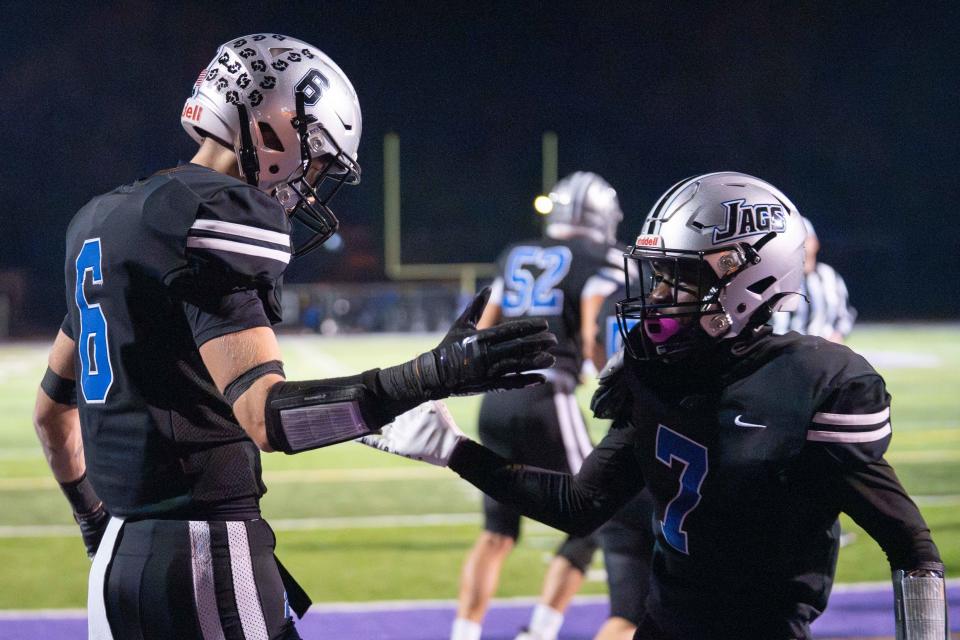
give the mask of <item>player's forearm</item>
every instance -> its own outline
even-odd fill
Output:
[[[37,392],[33,417],[34,428],[43,449],[45,458],[58,482],[71,482],[82,476],[86,469],[78,411],[76,407],[55,401],[44,388],[39,388]],[[45,379],[44,386],[52,390],[51,385]],[[54,391],[54,395],[65,395],[59,394]]]
[[[915,504],[910,498],[891,467],[884,461],[868,464],[848,473],[845,478],[846,488],[843,509],[876,540],[886,554],[892,569],[914,570],[921,569],[943,571],[943,566],[939,552],[932,538],[930,530]]]
[[[513,506],[527,516],[568,533],[579,536],[590,534],[613,514],[617,509],[583,490],[570,475],[514,464],[475,442],[465,441],[458,445],[450,459],[449,466],[462,477],[485,493],[499,502]]]

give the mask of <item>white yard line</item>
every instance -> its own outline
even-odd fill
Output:
[[[360,529],[406,528],[469,525],[479,524],[481,519],[479,512],[464,513],[412,514],[302,518],[270,518],[269,522],[274,531],[333,530]],[[0,538],[59,537],[74,537],[79,534],[75,525],[39,525],[14,525],[0,526]],[[921,506],[960,506],[960,494],[953,495],[913,496],[914,501]],[[529,533],[555,531],[549,527],[532,520],[525,524]]]

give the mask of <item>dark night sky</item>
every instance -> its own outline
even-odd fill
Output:
[[[4,239],[0,269],[25,269],[30,281],[28,301],[35,326],[52,330],[62,312],[62,237],[70,217],[90,196],[190,157],[195,146],[179,125],[179,111],[198,73],[222,41],[257,31],[286,33],[319,46],[345,70],[357,89],[363,111],[362,184],[341,194],[335,202],[348,246],[365,233],[379,240],[382,226],[382,135],[391,130],[401,134],[405,261],[490,261],[507,241],[538,232],[530,201],[540,187],[540,135],[547,128],[560,134],[560,175],[581,168],[601,173],[618,189],[626,215],[620,238],[630,238],[658,195],[680,178],[707,171],[737,170],[761,176],[783,189],[816,226],[823,245],[822,258],[843,273],[863,319],[957,317],[960,235],[955,224],[960,146],[960,85],[955,37],[960,30],[960,11],[951,3],[667,3],[592,3],[559,7],[553,3],[476,3],[326,2],[151,3],[133,0],[107,7],[106,3],[5,3],[2,81]],[[293,279],[342,280],[352,277],[343,256],[322,252],[292,270]],[[381,262],[354,278],[382,279]]]

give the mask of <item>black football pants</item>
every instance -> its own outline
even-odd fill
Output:
[[[572,392],[574,385],[571,379],[568,384],[557,384],[551,380],[540,386],[501,393],[490,393],[483,397],[479,417],[479,434],[481,442],[491,450],[512,461],[553,471],[576,473],[593,447],[579,407]],[[483,496],[485,530],[515,539],[519,538],[521,516],[519,510]],[[583,573],[588,569],[597,546],[594,535],[583,538],[567,537],[555,554],[563,557]]]
[[[263,520],[243,521],[207,521],[146,520],[123,523],[106,568],[103,601],[114,640],[298,640],[300,636],[295,629],[274,555],[275,540],[272,530]]]

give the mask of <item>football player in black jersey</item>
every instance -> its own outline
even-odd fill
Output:
[[[491,298],[478,327],[491,327],[504,320],[531,318],[545,319],[559,341],[552,351],[558,364],[543,372],[548,382],[534,389],[484,395],[479,416],[480,442],[506,458],[545,469],[576,473],[593,446],[574,394],[584,359],[590,359],[595,338],[597,313],[601,303],[622,281],[622,249],[616,246],[616,230],[622,216],[616,192],[603,178],[591,172],[576,172],[560,180],[549,193],[552,209],[547,215],[543,237],[511,244],[501,253]],[[520,513],[514,508],[484,497],[484,529],[463,563],[457,613],[450,640],[479,640],[483,617],[498,583],[499,574],[520,533]],[[555,640],[566,608],[580,586],[597,545],[591,537],[571,537],[561,545],[547,571],[540,603],[536,606],[526,631],[517,637],[527,640]]]
[[[193,160],[95,197],[76,214],[67,231],[65,273],[68,313],[53,346],[36,406],[36,426],[52,469],[72,506],[93,564],[89,585],[89,637],[94,638],[298,638],[289,608],[301,615],[310,601],[273,557],[274,535],[260,516],[261,478],[260,450],[294,453],[351,439],[375,430],[404,412],[410,420],[430,413],[407,411],[432,398],[538,384],[543,376],[518,372],[549,367],[555,359],[544,351],[555,343],[542,319],[523,319],[483,331],[475,327],[490,291],[478,296],[437,348],[401,365],[344,378],[297,382],[286,382],[272,325],[280,321],[279,284],[290,258],[318,246],[335,232],[338,222],[328,204],[340,186],[360,181],[357,151],[361,129],[360,103],[345,73],[315,46],[277,34],[254,34],[224,44],[198,79],[180,115],[185,128],[201,145]],[[291,218],[306,225],[304,242],[291,242]]]
[[[804,228],[798,210],[782,192],[762,180],[741,173],[723,172],[692,177],[675,185],[655,204],[625,258],[639,267],[639,291],[627,281],[628,297],[617,306],[620,323],[637,322],[624,338],[629,356],[606,367],[592,407],[599,416],[623,416],[573,475],[519,466],[466,438],[444,419],[397,425],[369,442],[393,453],[423,456],[426,442],[443,443],[443,456],[433,456],[494,498],[552,526],[583,536],[602,524],[645,485],[653,496],[657,528],[647,609],[634,637],[648,639],[762,638],[766,640],[810,638],[810,624],[826,608],[838,554],[836,521],[840,511],[849,514],[885,550],[893,575],[898,639],[944,639],[947,633],[943,565],[926,523],[884,457],[891,437],[890,397],[879,374],[851,349],[814,336],[774,335],[766,324],[772,312],[794,307],[803,273]]]

